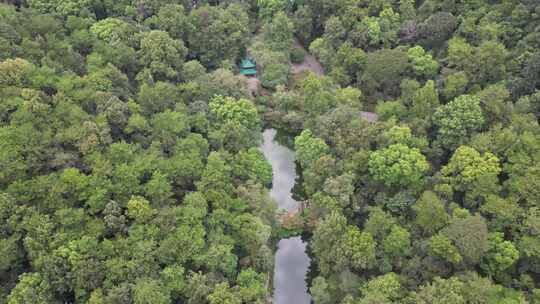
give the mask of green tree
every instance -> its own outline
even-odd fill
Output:
[[[428,284],[421,287],[419,291],[415,296],[416,303],[421,304],[451,304],[449,303],[458,304],[465,304],[466,302],[462,294],[465,288],[464,284],[454,277],[448,279],[444,279],[437,277],[432,281],[434,282]]]
[[[136,221],[143,223],[147,221],[151,218],[154,213],[148,201],[141,197],[132,197],[127,204],[127,215]]]
[[[294,28],[292,23],[284,12],[280,11],[267,23],[263,26],[262,33],[265,43],[270,50],[284,52],[289,53],[293,43],[293,34]],[[268,2],[276,2],[279,0],[272,0],[274,1],[265,0]]]
[[[379,295],[383,297],[388,300],[398,300],[402,294],[401,285],[397,274],[393,272],[389,272],[389,273],[376,277],[368,281],[365,285],[361,287],[361,291],[365,298],[371,295]]]
[[[176,300],[180,298],[182,293],[186,286],[185,269],[184,267],[177,265],[166,266],[161,272],[160,275],[160,279],[164,287],[170,291],[171,295],[171,299],[172,301]]]
[[[205,245],[206,230],[201,224],[184,223],[175,228],[172,228],[170,233],[160,242],[156,255],[161,263],[172,264],[176,263],[181,264],[191,261],[198,257],[202,256]],[[183,248],[180,252],[177,248]]]
[[[40,273],[35,272],[33,273],[24,273],[20,275],[19,283],[12,289],[10,294],[7,299],[7,304],[13,304],[34,303],[38,304],[59,303],[54,300],[50,284]]]
[[[135,28],[130,24],[123,20],[118,18],[111,17],[99,21],[95,23],[90,27],[90,31],[95,37],[108,43],[117,44],[123,42],[128,42],[131,37],[135,32]]]
[[[181,93],[179,89],[171,83],[165,82],[156,82],[154,85],[142,84],[139,88],[137,99],[137,104],[141,106],[142,114],[149,116],[167,110],[173,110],[175,105],[181,102]]]
[[[474,302],[479,303],[505,302],[512,303],[526,303],[527,301],[522,292],[494,284],[489,278],[480,276],[476,273],[471,271],[461,275],[459,279],[468,287],[463,290],[463,295],[468,303]]]
[[[414,71],[418,76],[422,76],[428,78],[430,78],[436,75],[439,67],[437,61],[433,59],[431,55],[425,52],[425,50],[420,46],[416,46],[411,48],[407,52],[408,58],[412,65]]]
[[[211,244],[209,249],[203,257],[205,265],[212,271],[218,271],[222,273],[228,277],[232,277],[235,273],[236,274],[238,258],[233,252],[233,245],[227,245]]]
[[[408,257],[411,253],[411,247],[410,234],[407,230],[403,228],[398,225],[394,225],[391,230],[389,235],[383,240],[382,245],[384,251],[387,257],[394,259],[398,259]]]
[[[399,11],[402,18],[402,20],[413,20],[416,18],[415,1],[413,0],[400,0],[399,3]]]
[[[336,271],[341,271],[347,262],[341,252],[343,247],[343,237],[347,232],[346,218],[338,212],[333,212],[321,221],[314,231],[312,243],[312,249],[315,256],[322,275],[326,275]]]
[[[138,55],[143,66],[154,76],[156,80],[167,79],[177,79],[187,54],[187,50],[182,41],[171,38],[167,32],[157,30],[153,30],[142,34],[140,45],[140,49]]]
[[[272,166],[268,162],[260,151],[255,148],[251,148],[246,151],[240,151],[236,156],[236,161],[234,165],[234,173],[244,179],[251,179],[256,181],[267,187],[271,185],[273,176],[272,171]]]
[[[188,277],[188,282],[186,288],[185,294],[187,299],[188,299],[187,304],[202,304],[208,302],[207,297],[212,291],[210,279],[206,275],[201,272],[191,272]]]
[[[323,186],[323,192],[334,198],[339,204],[343,208],[347,208],[350,204],[352,195],[354,194],[354,186],[353,184],[354,180],[354,176],[347,173],[339,176],[327,178]]]
[[[332,67],[333,60],[335,55],[334,50],[328,41],[323,38],[318,38],[313,40],[309,46],[309,52],[315,56],[324,66],[328,67]]]
[[[382,49],[367,54],[365,69],[362,75],[361,82],[366,93],[371,94],[375,94],[378,89],[389,95],[397,95],[398,86],[401,81],[401,78],[409,66],[408,57],[406,52],[397,48],[395,49]]]
[[[244,304],[245,303],[261,303],[265,301],[268,295],[266,284],[267,278],[263,273],[259,273],[252,268],[243,269],[239,274],[236,281],[239,288],[238,292]]]
[[[290,69],[288,64],[277,63],[273,63],[265,66],[261,74],[261,83],[264,87],[274,89],[278,86],[287,84],[289,79]]]
[[[480,101],[478,97],[469,95],[461,95],[447,104],[438,107],[434,115],[434,123],[438,126],[437,137],[442,146],[448,149],[454,149],[458,146],[466,142],[472,134],[483,126],[484,118],[480,105]]]
[[[328,304],[332,303],[332,299],[330,294],[328,290],[328,285],[325,278],[321,276],[317,276],[319,277],[314,278],[312,285],[309,290],[314,302],[319,304]]]
[[[366,232],[362,232],[354,226],[349,226],[345,237],[344,244],[344,250],[349,260],[352,267],[356,269],[368,269],[373,267],[375,263],[376,259],[375,254],[375,248],[376,244],[373,238],[370,233]]]
[[[210,111],[216,118],[218,123],[230,122],[236,124],[242,125],[248,129],[258,129],[260,121],[257,110],[253,103],[246,99],[242,99],[236,100],[231,97],[216,96],[209,102]]]
[[[445,98],[449,100],[465,93],[469,80],[465,72],[458,72],[448,75],[445,79],[445,86],[441,93]]]
[[[313,15],[312,11],[309,5],[300,5],[294,13],[292,20],[294,24],[295,33],[299,39],[304,42],[307,42],[311,36],[313,27],[313,21],[312,23]]]
[[[332,16],[325,23],[324,28],[325,26],[324,32],[323,39],[329,43],[332,47],[334,49],[338,48],[344,41],[346,36],[346,30],[340,18]]]
[[[446,211],[443,203],[435,193],[431,191],[425,191],[422,195],[412,207],[416,214],[414,223],[419,226],[426,235],[432,235],[445,226],[449,221],[449,216]]]
[[[523,210],[519,206],[517,202],[513,200],[504,199],[496,195],[487,195],[485,201],[480,208],[480,210],[489,220],[488,227],[489,225],[490,230],[501,231],[507,229],[516,225],[516,220]]]
[[[491,233],[488,238],[489,246],[487,251],[481,264],[482,269],[484,269],[489,275],[493,275],[498,274],[511,266],[516,262],[519,257],[519,252],[513,244],[512,242],[504,240],[504,236],[503,233]]]
[[[262,222],[260,218],[248,213],[244,213],[235,217],[232,224],[236,238],[243,248],[246,249],[249,254],[253,255],[259,251],[261,247],[267,244],[271,234],[271,227]]]
[[[454,219],[447,227],[442,230],[442,234],[448,237],[457,248],[465,263],[472,265],[479,263],[488,249],[489,244],[488,241],[488,233],[485,221],[479,214],[474,216],[469,216],[462,218]]]
[[[145,23],[149,24],[153,27],[163,31],[166,31],[172,38],[180,40],[185,41],[189,32],[194,30],[187,15],[186,15],[184,6],[177,4],[166,4],[160,8],[157,14],[145,20]]]
[[[231,97],[224,97],[217,95],[211,99],[209,105],[212,122],[212,129],[209,136],[214,146],[223,147],[230,151],[236,152],[253,146],[260,140],[260,122],[257,110],[254,104],[250,101],[246,99],[242,99],[236,100]]]
[[[300,135],[295,138],[295,149],[298,160],[303,168],[309,167],[311,164],[322,156],[328,153],[329,148],[325,142],[321,139],[313,136],[313,133],[309,129],[305,129]]]
[[[73,15],[78,15],[81,11],[86,12],[92,12],[94,9],[94,5],[98,4],[92,1],[84,0],[64,1],[60,2],[49,0],[29,0],[28,5],[32,8],[38,10],[43,13],[56,13],[60,14],[64,16]]]
[[[8,59],[0,63],[0,86],[19,86],[21,87],[28,83],[30,74],[33,68],[34,68],[32,64],[26,60],[21,58],[17,58],[13,59]]]
[[[313,117],[324,114],[335,106],[337,102],[336,95],[337,86],[332,80],[331,78],[324,76],[318,76],[313,73],[309,73],[301,82],[301,91],[303,94],[303,109],[308,113],[309,117]]]
[[[441,234],[437,234],[430,238],[429,243],[429,249],[431,254],[435,256],[439,257],[446,261],[456,265],[462,262],[462,258],[460,254],[459,254],[458,250],[447,237]]]
[[[288,5],[289,5],[287,1],[283,0],[257,0],[257,3],[259,7],[259,13],[260,17],[264,20],[272,20],[274,16],[276,18],[279,14],[283,14]]]
[[[188,35],[188,41],[190,48],[190,53],[199,59],[202,64],[207,67],[218,67],[219,63],[225,60],[229,60],[234,63],[241,53],[241,48],[247,44],[249,32],[248,25],[249,19],[245,10],[238,4],[231,4],[225,9],[213,6],[200,6],[192,10],[189,17],[191,21],[192,27]]]
[[[423,87],[416,89],[410,98],[412,103],[409,113],[410,125],[414,128],[417,133],[426,134],[431,127],[433,114],[433,109],[440,106],[438,92],[435,86],[435,82],[432,80],[428,80]],[[402,82],[402,92],[404,88]],[[402,93],[402,99],[404,94]]]
[[[321,189],[323,185],[327,178],[336,173],[336,159],[328,155],[323,155],[316,160],[307,168],[302,172],[304,180],[303,183],[304,189],[308,195],[312,195]]]
[[[373,46],[377,46],[381,44],[383,40],[383,35],[382,31],[381,26],[378,19],[374,17],[369,17],[364,19],[363,18],[363,23],[362,25],[366,28],[369,45]]]
[[[159,171],[154,171],[152,177],[145,186],[146,193],[151,200],[153,204],[158,205],[158,206],[167,204],[170,200],[173,194],[171,185],[169,180],[167,176],[163,174]]]
[[[389,214],[385,212],[379,207],[371,207],[369,210],[369,217],[364,226],[366,232],[370,233],[378,242],[382,242],[382,241],[390,232],[392,228],[396,223],[396,219]]]
[[[477,61],[475,60],[477,67],[475,74],[474,74],[480,83],[487,83],[500,81],[506,74],[506,61],[508,56],[508,52],[503,43],[492,41],[486,41],[479,46],[476,55]]]
[[[460,37],[454,37],[448,41],[448,53],[447,60],[450,67],[455,67],[461,70],[469,72],[471,71],[474,65],[473,61],[474,55],[474,48],[464,39]]]
[[[451,36],[455,29],[457,25],[457,21],[455,16],[450,13],[442,11],[444,12],[439,12],[431,16],[419,25],[418,32],[423,44],[431,48],[440,46],[444,42]]]
[[[171,300],[166,289],[162,286],[160,284],[158,281],[150,279],[142,279],[138,281],[134,287],[133,298],[134,304],[148,304],[152,303],[161,304],[166,304],[171,303]]]
[[[370,173],[375,180],[383,183],[387,186],[412,186],[419,187],[423,182],[424,176],[429,169],[429,165],[424,155],[416,148],[410,148],[403,144],[393,144],[386,148],[370,153],[368,166]]]
[[[241,304],[242,302],[241,298],[237,295],[227,282],[223,282],[216,285],[212,293],[208,295],[208,300],[210,304]]]
[[[484,181],[489,180],[496,184],[498,175],[501,171],[498,158],[490,152],[486,152],[482,155],[473,148],[466,146],[461,146],[453,154],[448,164],[441,169],[441,172],[454,188],[460,191],[465,191],[478,185],[480,181]]]
[[[189,126],[189,121],[185,112],[167,110],[163,112],[155,114],[151,119],[152,133],[152,138],[160,143],[164,151],[168,151],[175,145],[178,138],[188,134]]]
[[[232,167],[226,162],[222,153],[213,151],[208,155],[206,166],[202,173],[201,178],[196,184],[198,190],[204,193],[208,200],[218,200],[222,193],[231,193],[232,189]]]

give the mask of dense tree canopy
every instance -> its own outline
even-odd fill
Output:
[[[27,0],[2,2],[0,11],[0,304],[53,303],[132,304],[155,303],[220,304],[266,303],[271,297],[275,246],[282,235],[301,234],[312,262],[305,282],[315,304],[420,303],[540,303],[540,5],[538,1],[338,0],[286,1],[282,0],[172,1]],[[302,203],[300,212],[283,215],[269,195],[274,171],[259,148],[262,128],[280,129],[275,140],[296,151],[297,173],[293,196]],[[256,62],[257,76],[251,79],[239,74],[239,63],[246,57]],[[282,219],[291,217],[297,227],[292,232]]]

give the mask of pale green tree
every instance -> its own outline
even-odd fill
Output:
[[[473,148],[466,146],[461,146],[453,154],[448,164],[441,169],[441,172],[444,178],[456,189],[460,191],[465,191],[478,185],[482,181],[490,180],[496,182],[497,175],[501,172],[500,161],[496,156],[489,152],[481,154]]]
[[[429,243],[429,250],[431,254],[453,264],[458,264],[463,260],[457,249],[447,237],[441,234],[437,234],[430,238]]]
[[[383,297],[388,300],[394,301],[399,299],[402,293],[401,286],[399,279],[397,274],[393,272],[389,272],[389,273],[375,277],[364,284],[360,289],[365,298],[371,295],[379,295]]]
[[[460,281],[454,277],[447,279],[443,279],[437,276],[432,282],[422,286],[415,296],[416,303],[421,304],[465,304],[466,302],[463,296],[463,289],[467,287]]]
[[[516,262],[519,257],[519,252],[512,242],[504,240],[504,234],[496,232],[497,233],[491,233],[488,238],[489,246],[488,250],[481,264],[482,269],[484,269],[489,275],[493,275],[498,274],[511,266]]]
[[[375,252],[376,243],[370,233],[366,232],[361,232],[357,227],[353,226],[348,227],[343,246],[347,256],[348,256],[351,266],[356,269],[368,269],[373,267],[375,263],[376,259]]]
[[[321,139],[314,136],[312,132],[308,129],[305,129],[300,135],[295,138],[295,149],[298,160],[304,168],[310,166],[313,162],[317,160],[322,156],[329,152],[329,148],[325,142]]]
[[[480,104],[480,98],[470,95],[461,95],[445,105],[438,107],[434,115],[434,123],[438,126],[437,137],[442,146],[448,149],[454,149],[465,142],[472,134],[483,126],[484,122],[484,116]]]
[[[425,52],[425,50],[420,46],[416,46],[411,48],[407,51],[408,58],[412,65],[414,72],[419,76],[429,78],[434,76],[437,74],[439,66],[436,60],[432,58],[431,54]]]
[[[393,144],[386,148],[370,153],[368,166],[370,173],[375,180],[381,182],[387,186],[413,186],[417,187],[422,184],[425,175],[429,169],[429,165],[424,155],[416,148],[411,148],[403,144]]]

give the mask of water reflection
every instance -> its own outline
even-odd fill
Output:
[[[275,258],[274,281],[274,289],[273,304],[309,304],[311,299],[308,293],[305,278],[309,265],[310,261],[306,253],[306,245],[299,236],[294,238],[283,239],[279,241]],[[275,141],[276,130],[272,129],[266,129],[263,134],[264,141],[260,148],[264,155],[272,165],[273,171],[273,186],[269,194],[277,201],[279,208],[290,210],[295,210],[298,203],[292,199],[291,190],[294,185],[296,176],[295,167],[295,156],[293,151]]]
[[[277,132],[275,129],[266,129],[263,134],[263,143],[260,148],[267,160],[271,163],[273,171],[273,186],[269,194],[277,201],[279,208],[291,211],[296,209],[298,203],[292,199],[291,190],[294,185],[296,176],[295,165],[295,155],[293,151],[275,141],[275,137]]]

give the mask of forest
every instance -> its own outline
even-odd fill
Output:
[[[286,234],[299,234],[307,243],[311,264],[305,280],[313,304],[540,304],[540,1],[531,0],[9,0],[0,3],[0,304],[271,304],[276,243]],[[295,231],[287,231],[279,217],[282,212],[269,193],[273,185],[273,167],[259,149],[266,128],[279,129],[287,145],[295,151],[298,177],[292,194],[307,207],[297,214]],[[256,78],[241,75],[239,65],[247,57],[257,64]],[[324,71],[296,70],[308,57],[317,61]]]

